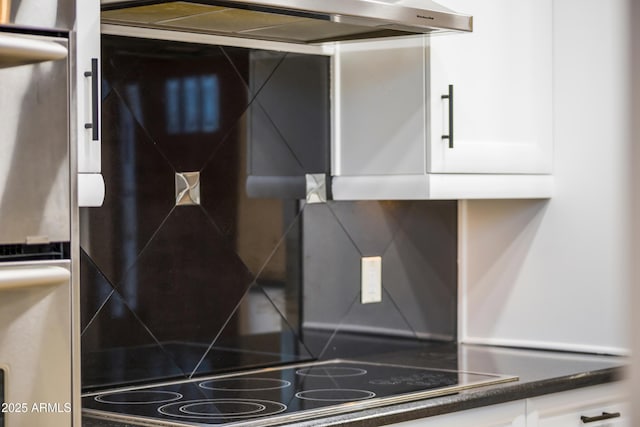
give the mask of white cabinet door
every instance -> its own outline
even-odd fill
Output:
[[[525,413],[525,401],[516,401],[507,403],[447,414],[416,420],[391,425],[394,427],[527,427]]]
[[[101,174],[100,109],[101,103],[100,90],[101,86],[100,63],[100,0],[82,0],[76,2],[76,37],[75,54],[76,68],[75,82],[76,96],[75,100],[76,112],[75,134],[77,139],[78,195],[79,206],[101,206],[104,196],[104,182]]]
[[[627,427],[631,425],[629,407],[626,403],[626,398],[623,387],[618,383],[604,385],[547,395],[527,400],[527,427]]]
[[[83,173],[100,173],[100,151],[99,128],[97,123],[93,123],[95,114],[99,117],[100,111],[100,103],[94,106],[99,108],[94,112],[93,88],[93,79],[100,79],[99,71],[97,76],[84,74],[92,72],[92,59],[100,59],[100,2],[96,0],[76,1],[77,22],[76,29],[76,72],[78,123],[78,172]],[[100,84],[98,87],[97,99],[100,100],[99,95]],[[94,138],[94,130],[98,131],[97,138]],[[91,128],[84,126],[91,124]]]
[[[551,0],[444,0],[445,4],[458,12],[474,14],[474,32],[341,44],[336,47],[333,69],[334,100],[334,134],[332,152],[333,196],[337,199],[463,199],[548,198],[553,194],[552,159],[552,97]],[[453,149],[442,136],[449,134],[449,100],[441,97],[448,92],[449,85],[453,85]]]
[[[474,24],[473,33],[432,37],[428,39],[429,49],[429,148],[428,171],[432,173],[483,173],[550,174],[552,167],[552,19],[551,0],[443,0],[438,2],[456,11],[472,15]],[[440,97],[448,93],[449,84],[453,86],[453,147],[441,136],[449,134],[449,100]]]

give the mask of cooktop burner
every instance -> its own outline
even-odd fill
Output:
[[[83,396],[83,410],[88,416],[123,421],[136,425],[147,425],[153,421],[169,426],[243,425],[252,426],[265,426],[336,414],[455,393],[468,388],[516,380],[518,378],[483,374],[341,360],[311,363],[203,378],[165,384],[92,393]]]
[[[225,378],[206,381],[199,383],[199,387],[209,390],[222,391],[247,391],[245,392],[256,391],[273,390],[286,388],[291,386],[291,382],[284,380],[273,378],[253,378]]]

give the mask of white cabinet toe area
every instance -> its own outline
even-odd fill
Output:
[[[479,2],[472,0],[445,0],[442,5],[474,16],[474,33],[440,35],[431,37],[350,43],[337,46],[334,63],[335,107],[335,128],[333,154],[334,194],[335,199],[385,199],[539,198],[550,197],[552,192],[552,69],[551,0],[490,0]],[[449,98],[449,86],[454,91]]]

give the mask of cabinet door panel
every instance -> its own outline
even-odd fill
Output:
[[[552,148],[552,97],[551,0],[488,0],[480,2],[472,0],[444,0],[443,5],[474,16],[474,33],[433,37],[429,38],[429,121],[430,153],[428,171],[434,173],[551,173]],[[448,101],[440,96],[448,92],[448,85],[454,86],[454,146],[449,149],[449,141],[441,138],[449,132]]]
[[[495,405],[468,410],[400,423],[392,425],[395,427],[526,427],[525,408],[525,401],[516,401],[513,402]]]

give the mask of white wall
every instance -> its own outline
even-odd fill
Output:
[[[629,149],[630,116],[628,112],[629,84],[626,0],[556,0],[554,4],[554,102],[554,172],[557,194],[549,201],[461,201],[460,234],[460,284],[461,288],[460,337],[462,341],[533,347],[616,353],[624,352],[629,346],[628,332],[627,283],[630,277],[630,260],[628,256],[630,208]]]
[[[640,260],[640,122],[640,26],[631,24],[632,56],[631,75],[633,76],[631,109],[632,117],[632,130],[631,139],[633,145],[631,163],[633,169],[632,182],[636,183],[632,188],[633,210],[632,208],[633,222],[632,234],[633,242],[631,256],[631,260]],[[634,411],[632,425],[640,426],[640,407],[636,404],[640,402],[640,330],[636,325],[640,325],[640,310],[632,310],[632,325],[636,326],[632,331],[632,346],[633,354],[630,385],[632,385],[631,395]],[[633,266],[631,306],[640,306],[640,263],[636,262]],[[629,23],[635,24],[640,22],[640,1],[629,0],[631,5],[631,13],[629,17]]]

